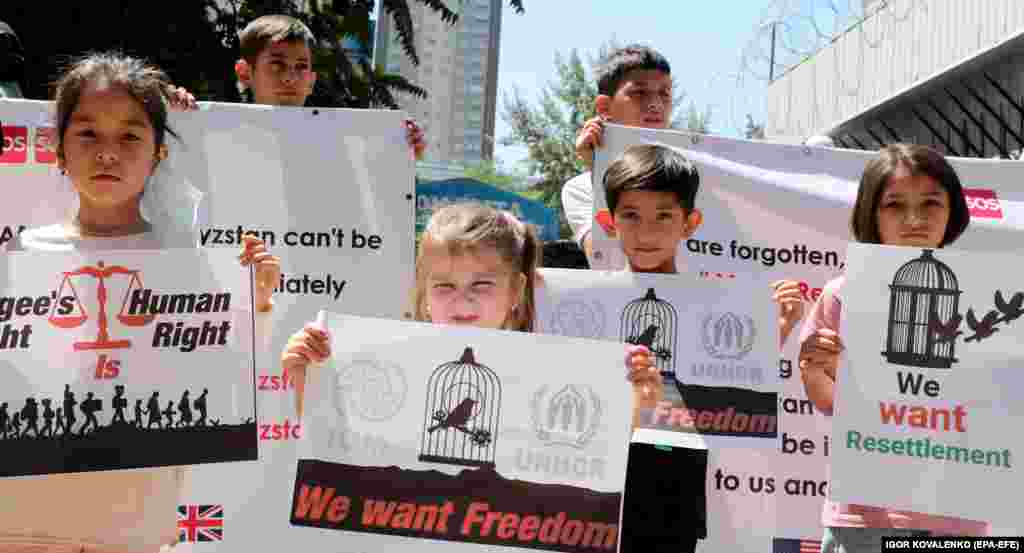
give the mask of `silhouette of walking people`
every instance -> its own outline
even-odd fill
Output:
[[[168,401],[168,407],[163,411],[163,415],[167,418],[167,429],[173,428],[174,424],[173,416],[175,412],[174,410],[173,401]]]
[[[21,426],[19,413],[15,412],[12,418],[11,427],[13,433],[13,437],[16,438],[20,437],[20,430]]]
[[[135,417],[134,422],[134,426],[139,429],[141,429],[143,424],[142,419],[143,414],[142,401],[141,399],[136,399],[134,411]]]
[[[125,387],[122,385],[115,385],[115,395],[112,400],[112,406],[115,410],[111,425],[112,426],[120,421],[123,425],[127,423],[125,417],[125,409],[127,409],[127,399],[124,398]]]
[[[192,413],[188,390],[185,390],[178,406],[179,414],[179,420],[176,426],[179,427],[185,426],[186,427],[191,426],[192,422]]]
[[[94,395],[93,392],[88,392],[85,399],[81,403],[80,408],[85,416],[86,419],[79,431],[79,435],[81,436],[85,434],[87,428],[92,424],[92,430],[94,431],[98,429],[98,421],[95,415],[97,411],[101,410],[101,404],[99,399],[94,399]]]
[[[200,415],[199,419],[196,421],[195,426],[206,426],[207,418],[207,399],[208,389],[204,388],[202,394],[194,402],[195,409],[199,411]]]
[[[34,398],[30,397],[26,399],[26,403],[21,412],[21,416],[24,421],[26,421],[24,430],[20,436],[27,436],[31,429],[37,437],[39,436],[38,423],[38,404]]]
[[[77,403],[75,400],[74,393],[70,391],[70,385],[66,384],[64,394],[63,409],[65,420],[64,426],[67,433],[71,433],[76,419],[74,412],[74,408]]]
[[[44,424],[41,430],[41,435],[46,436],[53,436],[53,421],[55,417],[55,413],[51,406],[52,400],[48,398],[41,400],[41,402],[44,408],[43,413]]]
[[[10,416],[7,410],[8,408],[8,404],[9,403],[5,402],[0,405],[0,435],[3,439],[7,439],[8,435],[8,424],[10,420]]]
[[[147,402],[147,407],[146,412],[148,415],[148,419],[147,430],[151,428],[153,424],[155,424],[162,429],[161,411],[159,405],[159,392],[155,391]]]
[[[63,435],[67,435],[67,430],[64,424],[64,417],[62,408],[56,408],[56,426],[53,435],[56,436],[58,432],[62,433]]]

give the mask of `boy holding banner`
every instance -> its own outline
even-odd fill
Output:
[[[562,190],[562,205],[575,239],[583,249],[588,259],[592,263],[592,244],[591,229],[593,217],[593,191],[591,167],[595,148],[600,146],[605,121],[629,126],[658,129],[667,129],[673,108],[672,84],[669,61],[649,46],[630,45],[611,52],[597,74],[598,94],[594,101],[597,116],[587,121],[577,139],[575,151],[589,169],[565,183]]]
[[[677,151],[663,146],[647,144],[631,146],[609,166],[604,176],[604,188],[613,224],[628,262],[626,270],[636,272],[677,274],[676,253],[680,243],[690,237],[703,222],[703,214],[695,206],[700,178],[695,166]],[[695,551],[697,540],[706,538],[706,488],[707,450],[702,448],[671,447],[634,442],[630,446],[623,510],[622,551]],[[653,364],[650,349],[638,344],[627,352],[628,379],[635,383],[634,427],[640,409],[654,407],[662,398],[663,388],[659,378],[653,387],[647,382],[646,373]],[[802,315],[802,305],[796,284],[790,281],[775,282],[775,300],[780,306],[780,344]],[[774,396],[767,396],[768,404],[743,405],[753,410],[770,411],[775,409]],[[696,392],[677,380],[676,385],[685,401]],[[650,510],[651,504],[659,505],[655,511]]]
[[[241,58],[234,64],[240,92],[247,93],[253,103],[280,106],[303,107],[312,93],[318,75],[312,69],[312,57],[311,48],[315,43],[315,38],[307,26],[297,19],[283,15],[269,15],[255,19],[239,34]],[[423,133],[413,119],[405,121],[407,139],[416,158],[420,160],[426,148]]]

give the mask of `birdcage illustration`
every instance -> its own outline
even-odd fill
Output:
[[[678,316],[674,307],[669,303],[657,297],[654,288],[649,288],[643,298],[633,300],[624,308],[621,318],[620,339],[626,343],[647,346],[653,354],[655,363],[662,375],[671,376],[675,374],[676,333]]]
[[[476,361],[472,348],[467,347],[459,360],[438,366],[429,377],[419,460],[425,462],[481,467],[494,467],[497,435],[500,417],[501,395],[500,381],[492,369]]]
[[[890,287],[890,301],[886,349],[882,354],[891,363],[909,366],[933,368],[949,368],[957,360],[954,356],[955,340],[940,335],[938,329],[959,317],[958,305],[960,292],[955,274],[948,266],[935,258],[931,250],[925,249],[921,256],[905,264],[896,272]]]

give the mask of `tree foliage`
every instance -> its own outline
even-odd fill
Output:
[[[12,2],[1,15],[18,33],[27,51],[26,97],[39,99],[51,97],[50,85],[69,61],[88,52],[114,49],[145,58],[166,70],[177,85],[189,89],[201,100],[240,101],[233,68],[238,56],[238,33],[255,18],[269,14],[293,15],[308,25],[319,43],[314,50],[314,68],[318,73],[317,85],[308,104],[329,107],[369,108],[374,107],[397,108],[396,92],[426,98],[427,91],[398,75],[388,73],[363,61],[352,62],[341,47],[342,39],[351,37],[368,46],[373,40],[369,24],[375,0],[178,0],[174,5],[156,9],[152,3],[135,0],[91,0],[87,2],[67,2],[58,7],[46,2]],[[399,43],[415,65],[419,63],[410,5],[417,1],[438,13],[448,24],[455,25],[459,16],[441,0],[381,0],[381,16],[391,16]],[[511,7],[522,14],[522,0],[510,0]]]
[[[501,170],[499,164],[493,160],[483,160],[477,163],[467,165],[464,170],[465,177],[489,184],[502,189],[517,193],[521,193],[524,189],[519,184],[525,182],[528,176],[524,173],[508,173]]]

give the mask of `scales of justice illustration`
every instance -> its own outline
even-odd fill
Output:
[[[140,272],[118,265],[107,266],[102,260],[95,265],[86,265],[71,271],[62,272],[62,276],[56,297],[47,321],[53,326],[64,329],[78,328],[90,319],[71,277],[90,277],[96,279],[98,309],[96,317],[98,331],[95,341],[77,341],[72,344],[75,351],[110,350],[129,348],[132,343],[127,339],[112,339],[108,330],[109,324],[107,308],[108,292],[106,282],[109,278],[127,276],[130,280],[119,311],[115,318],[122,324],[129,327],[142,327],[153,321],[156,315],[148,314],[132,314],[127,312],[128,304],[132,292],[143,288]],[[65,287],[69,288],[74,302],[71,311],[67,314],[59,314],[59,308],[65,295]],[[77,308],[78,314],[73,314]]]

